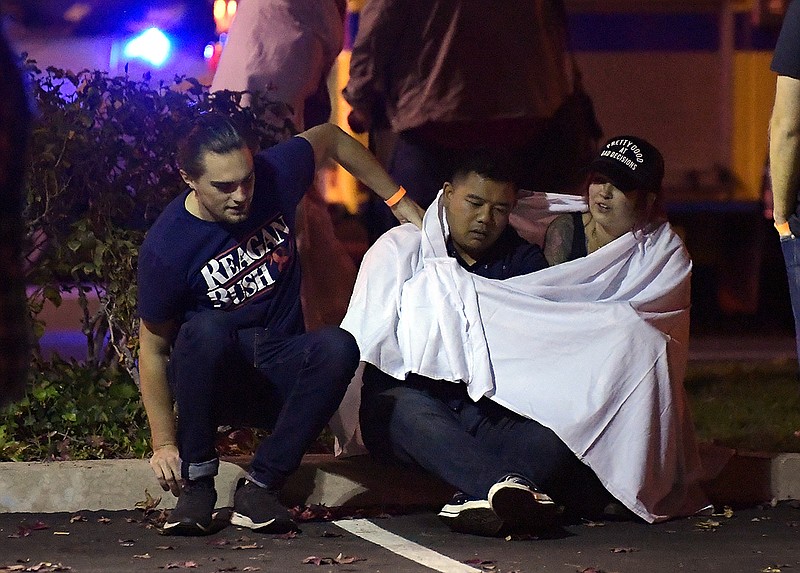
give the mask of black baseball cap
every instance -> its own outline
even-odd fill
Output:
[[[664,174],[664,162],[663,157],[656,147],[647,141],[639,137],[622,135],[611,139],[607,141],[589,167],[590,171],[603,175],[616,187],[623,191],[643,190],[650,191],[660,191]]]

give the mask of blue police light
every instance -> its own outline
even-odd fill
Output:
[[[169,57],[171,49],[171,43],[168,37],[161,31],[155,27],[151,27],[127,42],[124,47],[123,51],[124,57],[139,59],[146,61],[156,67],[162,66]]]

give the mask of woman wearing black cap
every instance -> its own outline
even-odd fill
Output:
[[[579,258],[595,251],[628,232],[646,232],[664,220],[661,204],[661,188],[664,172],[664,162],[661,153],[651,144],[645,140],[634,136],[620,136],[609,139],[589,166],[590,174],[587,192],[588,212],[559,215],[548,227],[544,247],[545,256],[551,265]]]

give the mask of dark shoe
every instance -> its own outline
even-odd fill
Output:
[[[516,529],[520,526],[536,530],[546,529],[553,526],[556,518],[560,510],[549,496],[538,489],[533,483],[521,476],[515,474],[511,474],[504,477],[490,488],[488,498],[491,507],[508,528]]]
[[[204,478],[194,481],[186,480],[182,485],[176,507],[170,513],[163,527],[162,533],[169,535],[183,535],[192,536],[209,534],[212,530],[212,516],[217,497],[213,478]]]
[[[488,500],[475,499],[461,492],[457,492],[449,502],[438,512],[438,517],[454,531],[461,533],[488,536],[496,536],[503,527],[503,522],[491,507]]]
[[[616,501],[612,501],[607,504],[603,510],[601,518],[608,521],[631,521],[642,520],[638,516],[620,502]]]
[[[277,493],[261,487],[250,481],[243,478],[239,481],[234,497],[234,511],[230,519],[231,524],[248,528],[256,532],[280,534],[298,530],[297,526],[291,518],[287,509],[280,504]]]

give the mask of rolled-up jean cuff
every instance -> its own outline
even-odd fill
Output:
[[[206,462],[192,463],[183,462],[182,472],[184,477],[188,477],[189,480],[196,480],[204,477],[215,476],[218,474],[219,464],[219,458],[215,458]]]
[[[272,490],[268,485],[257,479],[250,473],[246,473],[246,477],[250,482],[254,483],[260,487],[265,489]]]

